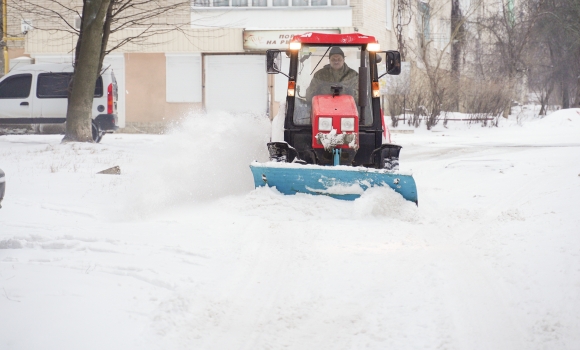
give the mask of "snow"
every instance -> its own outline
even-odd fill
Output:
[[[302,164],[294,162],[292,163],[287,163],[271,161],[263,162],[254,161],[250,163],[254,167],[282,168],[293,169],[301,169],[305,168],[313,170],[329,170],[328,166],[317,165],[311,164]],[[344,171],[364,173],[375,173],[390,174],[394,172],[389,170],[384,169],[380,169],[357,167],[348,166],[344,165],[339,165],[337,166],[333,166],[333,169]],[[406,175],[412,175],[412,172],[403,170],[397,172],[397,174]]]
[[[270,188],[254,188],[248,164],[253,161],[266,161],[270,122],[248,115],[193,115],[167,135],[105,135],[101,144],[60,144],[61,135],[0,135],[0,166],[6,173],[7,192],[0,214],[0,349],[441,349],[580,349],[580,142],[580,110],[560,110],[540,119],[525,111],[493,128],[459,122],[436,126],[431,132],[419,127],[412,133],[392,133],[393,142],[403,145],[400,170],[413,173],[419,192],[419,207],[386,188],[370,188],[360,199],[350,202],[309,195],[284,196]],[[117,164],[122,175],[95,174]]]

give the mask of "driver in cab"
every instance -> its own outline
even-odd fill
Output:
[[[348,93],[352,95],[357,102],[358,94],[358,84],[359,80],[357,72],[349,67],[345,62],[345,57],[344,53],[340,47],[332,47],[329,53],[329,63],[315,73],[310,84],[306,92],[306,99],[308,103],[312,103],[312,98],[317,95],[332,93],[330,87],[333,83],[344,86],[343,87],[342,93]]]

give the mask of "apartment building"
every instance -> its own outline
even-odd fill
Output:
[[[284,49],[293,35],[309,32],[347,33],[358,32],[376,36],[384,50],[397,49],[399,27],[409,50],[408,59],[416,60],[418,48],[431,42],[434,50],[442,50],[449,31],[450,1],[438,0],[410,2],[409,8],[402,9],[397,0],[192,0],[190,5],[151,19],[152,23],[179,27],[179,30],[168,30],[157,35],[130,42],[120,47],[107,56],[105,64],[114,70],[121,90],[119,108],[121,127],[145,131],[158,130],[196,110],[242,112],[274,115],[285,98],[286,83],[283,75],[268,76],[265,71],[265,50],[272,48]],[[10,65],[49,62],[72,62],[76,37],[69,31],[55,31],[58,21],[51,21],[8,6],[9,36],[24,40],[8,42]],[[130,26],[113,34],[109,40],[109,47],[113,47],[127,37],[138,36],[144,29]],[[68,21],[71,26],[80,26],[80,19],[71,12]],[[83,2],[76,1],[78,10]],[[421,15],[416,17],[419,8]]]

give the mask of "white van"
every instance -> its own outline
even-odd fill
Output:
[[[73,73],[73,68],[71,64],[34,64],[17,67],[0,79],[0,125],[13,124],[31,124],[64,123],[66,119],[69,83]],[[95,88],[92,111],[92,117],[93,139],[99,143],[104,133],[111,133],[118,129],[117,103],[118,99],[118,91],[116,79],[110,66],[104,70],[97,80]]]

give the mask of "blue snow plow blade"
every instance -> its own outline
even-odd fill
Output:
[[[303,165],[288,163],[259,163],[255,162],[250,165],[256,187],[263,186],[275,187],[280,192],[287,195],[293,195],[297,193],[304,193],[316,195],[326,195],[337,199],[352,200],[358,198],[369,188],[378,186],[383,187],[388,186],[400,194],[407,200],[418,204],[418,199],[416,185],[412,175],[391,172],[384,170],[366,168],[360,167]]]

